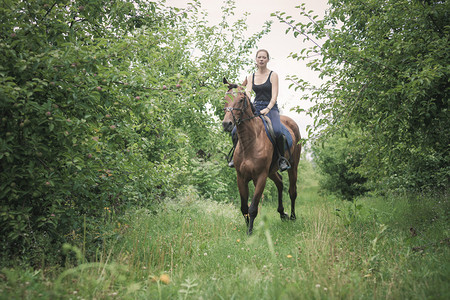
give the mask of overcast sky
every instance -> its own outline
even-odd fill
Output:
[[[278,104],[282,113],[291,117],[296,121],[300,128],[302,137],[306,137],[306,125],[312,124],[312,120],[304,114],[300,114],[290,111],[290,108],[299,105],[303,108],[307,109],[311,105],[309,102],[299,101],[300,93],[288,88],[291,83],[285,80],[287,75],[296,75],[303,79],[317,83],[319,81],[317,74],[308,69],[303,61],[299,62],[287,57],[292,52],[299,52],[304,48],[311,46],[310,44],[304,44],[302,37],[294,38],[292,33],[284,34],[287,28],[286,24],[282,24],[274,17],[270,17],[271,13],[278,11],[282,11],[292,16],[295,21],[302,21],[297,8],[301,3],[305,3],[307,10],[312,10],[321,18],[328,7],[327,0],[305,0],[301,1],[295,0],[236,0],[236,17],[241,17],[244,12],[251,14],[247,17],[248,32],[249,36],[261,29],[266,21],[272,20],[273,22],[270,33],[262,38],[256,47],[266,49],[269,51],[271,58],[268,68],[278,73],[280,80],[280,89],[278,99]],[[212,24],[218,23],[222,17],[221,7],[223,6],[223,0],[200,0],[202,4],[202,9],[208,13],[208,18]],[[188,6],[189,0],[167,0],[166,5],[184,8]],[[243,73],[242,80],[246,77]]]

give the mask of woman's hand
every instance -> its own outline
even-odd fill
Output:
[[[261,115],[265,115],[269,113],[270,111],[271,110],[267,107],[262,110],[260,112]]]

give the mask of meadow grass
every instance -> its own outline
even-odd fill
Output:
[[[298,220],[282,223],[276,210],[276,201],[269,196],[265,197],[256,220],[254,235],[247,236],[244,220],[240,213],[238,203],[223,203],[200,198],[194,190],[183,191],[176,200],[167,200],[156,209],[130,211],[120,226],[120,231],[91,262],[86,262],[78,248],[67,245],[65,250],[74,252],[75,262],[56,273],[26,268],[2,269],[0,280],[0,294],[2,299],[36,299],[40,298],[69,299],[302,299],[449,299],[449,242],[448,201],[444,198],[398,197],[366,197],[352,203],[326,196],[319,196],[317,182],[310,177],[301,181],[297,210]],[[289,201],[285,201],[286,211],[290,211]]]

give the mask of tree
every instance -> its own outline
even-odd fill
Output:
[[[199,2],[195,1],[186,11],[145,0],[110,1],[98,0],[16,1],[6,0],[0,6],[1,25],[0,70],[0,242],[5,258],[27,254],[30,261],[39,262],[41,254],[57,253],[62,242],[78,242],[85,233],[89,245],[102,244],[102,220],[111,213],[117,215],[123,214],[129,207],[147,206],[174,195],[180,187],[193,183],[185,180],[194,167],[191,162],[199,149],[212,150],[224,136],[214,136],[214,116],[208,112],[211,107],[218,112],[223,89],[219,88],[225,73],[235,77],[245,65],[245,55],[268,27],[247,40],[242,36],[245,28],[223,22],[220,26],[210,27],[197,16]],[[219,29],[227,25],[235,37],[221,35]],[[234,49],[232,38],[245,42]],[[216,41],[214,48],[205,41]],[[194,60],[192,54],[196,48],[197,56]],[[233,7],[231,0],[226,7]]]
[[[276,15],[280,21],[286,23],[295,36],[303,36],[305,42],[314,42],[313,46],[291,55],[295,59],[306,59],[313,70],[317,70],[324,82],[316,88],[296,76],[291,77],[295,88],[311,91],[304,98],[313,97],[315,104],[309,113],[316,115],[316,128],[322,128],[321,134],[325,140],[329,135],[355,125],[364,132],[366,146],[361,171],[373,181],[381,185],[404,189],[447,189],[450,174],[448,149],[450,133],[450,120],[448,116],[450,57],[448,49],[450,25],[449,20],[450,5],[448,1],[392,0],[375,1],[345,0],[329,0],[330,9],[323,20],[319,20],[303,7],[299,7],[301,17],[306,18],[307,22],[297,22],[279,11]]]

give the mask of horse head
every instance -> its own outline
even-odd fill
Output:
[[[244,121],[253,118],[253,115],[251,107],[250,100],[246,94],[243,88],[235,84],[230,84],[224,77],[223,83],[228,85],[228,90],[225,97],[225,115],[222,124],[225,131],[232,132],[234,125],[238,126]],[[245,115],[249,116],[246,120]]]

